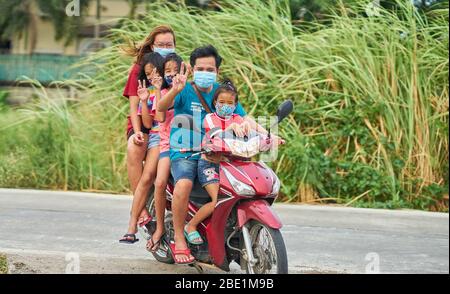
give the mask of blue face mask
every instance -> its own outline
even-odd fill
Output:
[[[215,83],[217,78],[217,74],[212,72],[200,71],[195,71],[194,74],[194,83],[200,88],[206,89],[210,87]]]
[[[154,52],[159,53],[162,57],[166,58],[165,57],[168,55],[172,53],[175,53],[175,49],[173,48],[162,48],[154,47]]]
[[[165,75],[164,78],[167,84],[167,85],[171,86],[173,82],[173,77],[171,76]]]
[[[219,103],[217,102],[215,106],[217,114],[221,117],[225,117],[223,118],[229,117],[233,114],[236,108],[236,106],[235,105],[231,105]]]

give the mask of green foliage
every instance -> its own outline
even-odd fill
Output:
[[[139,42],[145,39],[151,28],[162,23],[171,25],[177,33],[177,51],[186,61],[193,48],[210,43],[215,45],[224,58],[221,76],[231,78],[238,86],[242,103],[252,116],[273,114],[281,101],[288,98],[294,101],[295,111],[280,127],[281,134],[287,141],[287,145],[281,148],[278,160],[271,164],[282,180],[282,201],[297,201],[305,198],[305,191],[310,191],[312,200],[331,199],[338,203],[357,206],[432,209],[448,191],[448,7],[419,11],[407,2],[398,0],[396,9],[381,9],[380,16],[368,17],[364,14],[367,3],[342,5],[331,10],[327,24],[312,22],[306,27],[292,24],[290,1],[253,1],[231,0],[219,10],[204,11],[189,7],[159,2],[149,4],[150,14],[139,20],[123,20],[121,27],[111,31],[112,46],[88,57],[83,65],[97,66],[97,73],[69,83],[76,83],[87,91],[82,100],[53,115],[43,108],[39,117],[7,129],[0,129],[0,140],[8,139],[12,143],[0,150],[0,163],[5,171],[0,176],[0,186],[22,185],[46,187],[55,183],[58,188],[124,190],[126,185],[125,142],[125,118],[128,112],[128,101],[120,98],[133,59],[122,55],[121,46],[129,41]],[[438,210],[448,210],[448,204],[439,206]],[[44,173],[45,179],[32,179]],[[19,179],[21,172],[30,176]],[[19,140],[17,134],[26,134]]]
[[[7,91],[1,91],[0,89],[0,112],[4,111],[8,106],[7,103],[7,98],[9,94]]]
[[[7,274],[8,272],[8,265],[6,256],[4,254],[0,254],[0,274]]]

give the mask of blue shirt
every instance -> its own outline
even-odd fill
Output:
[[[189,129],[181,128],[174,126],[171,128],[170,141],[170,157],[172,161],[177,159],[186,157],[194,152],[181,153],[180,150],[184,148],[189,149],[195,148],[199,151],[204,134],[205,136],[205,131],[203,127],[203,121],[207,113],[203,107],[192,85],[188,82],[183,90],[175,97],[174,104],[174,119],[177,115],[186,114],[193,116],[193,120],[195,127],[202,131],[200,134]],[[208,105],[213,112],[215,108],[212,104],[214,94],[219,86],[219,84],[215,83],[212,90],[208,93],[200,92]],[[234,112],[236,114],[245,117],[246,113],[241,104],[238,103]],[[199,160],[199,155],[191,158],[193,160]]]

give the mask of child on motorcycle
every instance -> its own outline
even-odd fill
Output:
[[[140,99],[138,114],[140,115],[144,126],[149,129],[148,150],[142,175],[134,194],[128,231],[119,242],[132,244],[138,241],[136,237],[137,225],[143,226],[148,223],[151,219],[146,209],[144,209],[148,192],[156,177],[156,173],[159,155],[159,143],[160,139],[158,121],[162,119],[153,111],[152,111],[154,100],[161,95],[161,89],[163,85],[162,78],[163,74],[162,69],[163,58],[160,54],[153,52],[145,55],[143,59],[141,71],[138,82],[139,85],[137,93]]]
[[[163,97],[166,92],[171,88],[173,79],[180,71],[182,61],[181,57],[174,53],[173,53],[166,56],[163,64],[164,78],[164,82],[168,88],[161,95],[154,100],[153,109],[161,118],[159,131],[160,139],[160,149],[159,160],[157,170],[157,174],[155,182],[155,194],[156,230],[147,243],[147,249],[151,252],[155,252],[158,248],[161,242],[161,239],[164,234],[164,216],[166,205],[166,188],[170,175],[170,135],[171,125],[174,115],[173,106],[166,111],[162,112],[157,111],[157,106],[159,101],[159,97]]]
[[[251,130],[251,125],[240,116],[234,113],[238,100],[238,93],[231,81],[227,80],[220,85],[214,95],[213,102],[216,112],[207,114],[203,123],[207,140],[210,135],[212,129],[222,131],[233,130],[237,137],[242,137]],[[209,161],[204,154],[198,161],[198,178],[200,183],[205,189],[213,200],[202,207],[185,227],[185,235],[189,243],[196,245],[202,244],[203,240],[197,230],[197,225],[212,214],[217,203],[219,188],[219,164],[216,162]],[[218,162],[221,159],[217,158]]]

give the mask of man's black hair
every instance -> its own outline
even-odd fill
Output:
[[[144,55],[139,76],[139,80],[145,80],[147,86],[150,86],[151,84],[147,77],[145,73],[145,65],[150,64],[156,67],[157,73],[162,77],[164,77],[164,73],[163,68],[164,59],[160,54],[155,52],[151,52]]]
[[[207,45],[207,46],[197,48],[191,53],[190,58],[190,64],[192,68],[194,67],[197,59],[199,58],[210,57],[214,57],[215,59],[216,64],[216,68],[219,69],[222,62],[222,58],[215,47],[211,45]]]

